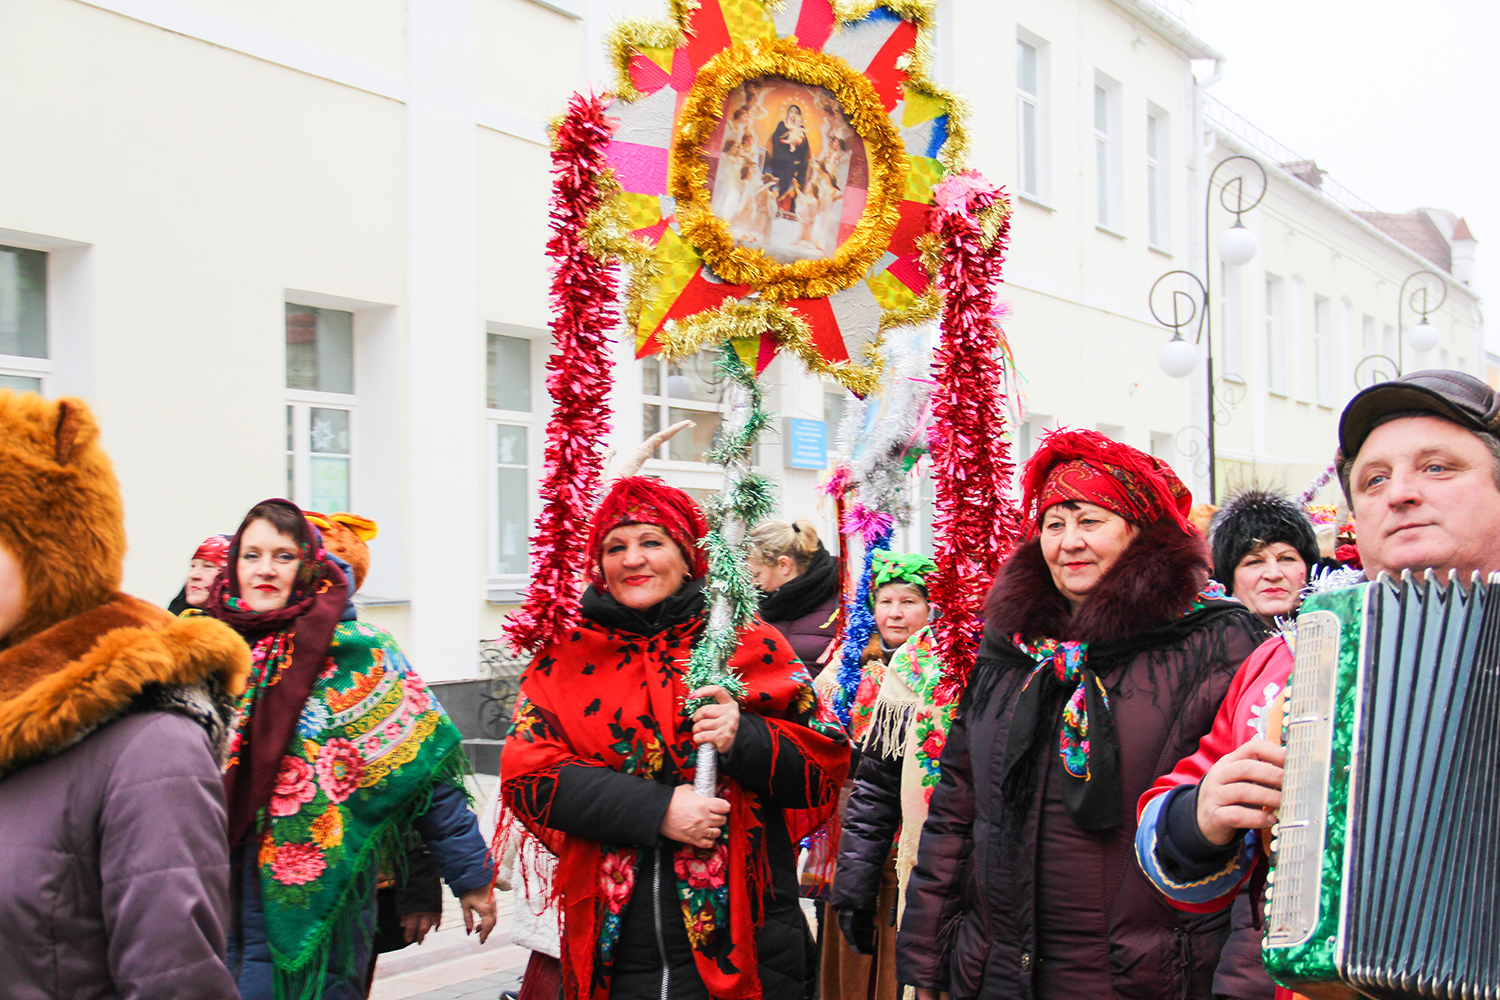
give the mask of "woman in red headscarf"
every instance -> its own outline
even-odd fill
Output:
[[[683,680],[687,659],[705,623],[703,516],[689,496],[656,480],[632,476],[617,481],[593,518],[588,539],[589,581],[578,629],[541,650],[524,676],[501,764],[505,807],[558,858],[552,891],[561,905],[564,1000],[754,1000],[801,1000],[813,945],[797,900],[796,844],[829,816],[848,768],[849,750],[841,729],[818,722],[811,678],[780,632],[758,620],[742,632],[730,664],[747,688],[738,703],[717,686],[689,692]],[[709,742],[720,752],[718,797],[700,797],[691,786],[697,744]],[[683,703],[699,696],[716,701],[687,717]]]
[[[1135,802],[1164,768],[1192,751],[1209,728],[1236,670],[1265,634],[1259,620],[1210,581],[1206,541],[1188,519],[1190,494],[1166,464],[1092,431],[1059,430],[1047,437],[1024,471],[1023,511],[1033,534],[1005,562],[987,601],[984,641],[941,757],[941,780],[931,799],[898,940],[898,978],[927,1000],[947,991],[956,1000],[1105,1000],[1172,997],[1209,999],[1216,960],[1228,927],[1226,914],[1188,914],[1168,907],[1134,861]]]
[[[231,537],[227,535],[211,535],[200,544],[193,554],[184,586],[168,605],[169,612],[177,616],[189,608],[202,608],[206,603],[214,580],[227,564],[227,558]]]

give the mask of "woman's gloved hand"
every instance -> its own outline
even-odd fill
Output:
[[[840,929],[846,941],[855,952],[862,955],[875,955],[875,915],[873,911],[863,910],[838,910],[838,921]]]

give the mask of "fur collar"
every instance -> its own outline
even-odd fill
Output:
[[[1174,523],[1165,519],[1143,529],[1075,615],[1053,583],[1037,537],[1025,543],[1012,554],[1002,568],[986,602],[986,632],[1000,642],[1019,632],[1027,639],[1052,638],[1100,643],[1119,640],[1171,621],[1188,608],[1209,580],[1209,552],[1201,535],[1187,535]]]
[[[228,627],[204,616],[177,620],[155,606],[121,593],[107,602],[61,622],[0,653],[0,775],[63,750],[114,719],[133,711],[164,710],[181,712],[204,726],[221,751],[234,701],[244,689],[250,657],[244,642]]]

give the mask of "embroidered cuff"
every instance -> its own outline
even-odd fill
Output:
[[[1144,875],[1173,902],[1199,905],[1231,898],[1251,873],[1254,861],[1254,838],[1248,835],[1222,848],[1204,839],[1196,824],[1196,786],[1182,786],[1152,800],[1142,814],[1136,835],[1137,858]],[[1172,822],[1174,815],[1181,817],[1172,806],[1185,797],[1191,807],[1191,831],[1198,839],[1185,851],[1174,835],[1178,833],[1178,825]],[[1203,844],[1212,850],[1212,854],[1203,851]]]

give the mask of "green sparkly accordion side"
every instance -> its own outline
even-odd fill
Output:
[[[1278,873],[1279,844],[1284,831],[1273,827],[1270,876],[1267,885],[1264,964],[1271,977],[1286,987],[1308,994],[1307,984],[1326,983],[1332,988],[1327,996],[1354,995],[1347,986],[1337,982],[1342,961],[1340,934],[1343,917],[1344,861],[1348,827],[1352,753],[1358,706],[1357,697],[1367,584],[1310,596],[1303,605],[1298,622],[1313,626],[1316,612],[1330,612],[1338,618],[1337,660],[1332,672],[1332,737],[1328,749],[1326,813],[1321,843],[1308,852],[1306,870],[1290,870],[1288,859],[1282,859],[1283,872]],[[1321,881],[1310,935],[1304,931],[1289,934],[1285,919],[1275,926],[1277,892],[1289,895],[1294,879],[1316,878]],[[1286,725],[1294,724],[1293,707],[1300,682],[1307,687],[1312,650],[1305,646],[1299,626],[1297,662],[1288,685]],[[1279,931],[1282,938],[1300,939],[1294,943],[1273,945]],[[1295,764],[1289,749],[1288,773]],[[1283,810],[1282,825],[1292,821]],[[1327,727],[1326,721],[1303,724]]]

